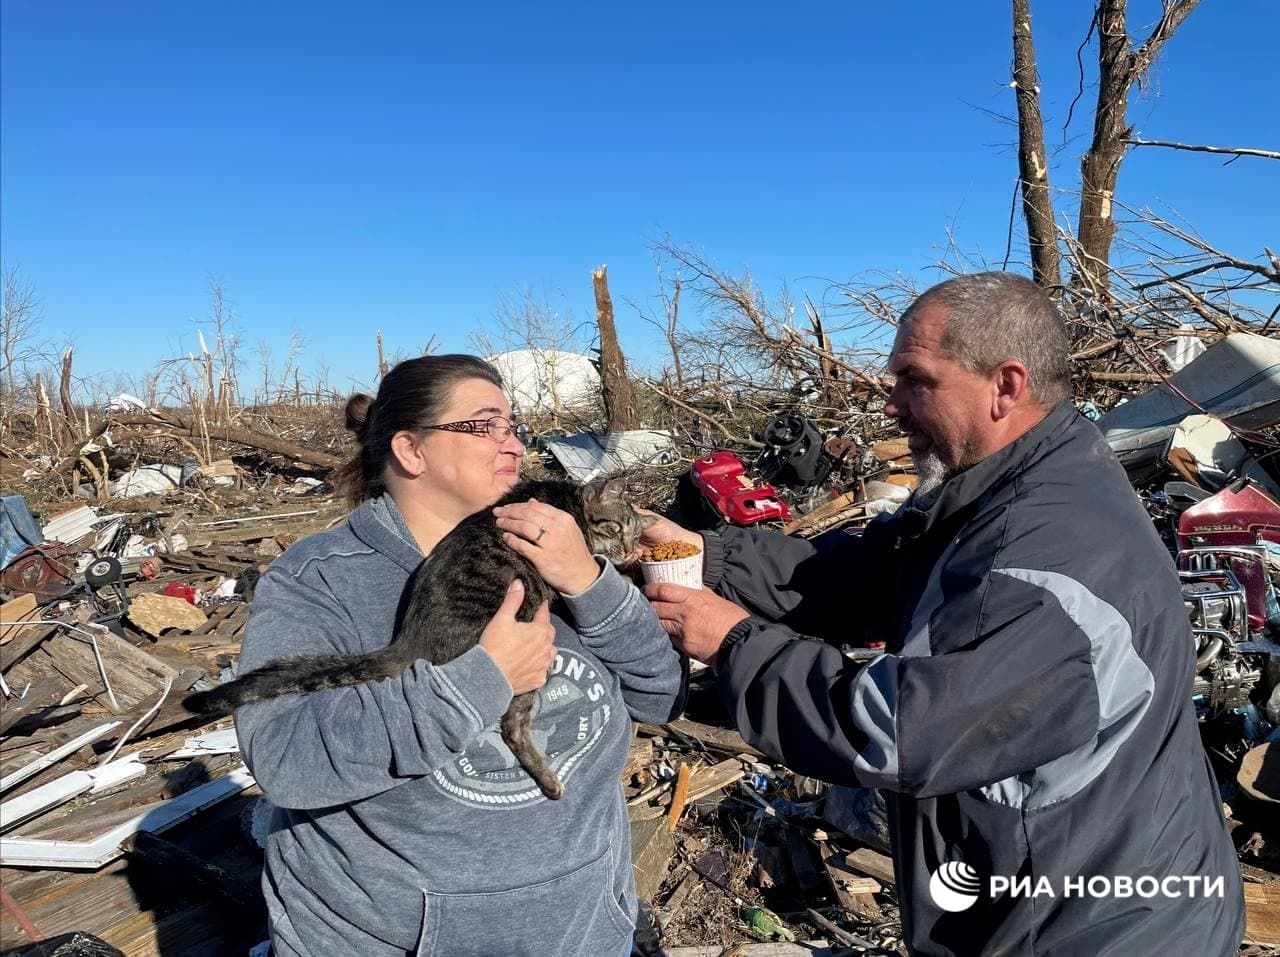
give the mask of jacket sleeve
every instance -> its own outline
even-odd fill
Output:
[[[704,584],[767,621],[780,623],[799,633],[854,644],[876,616],[872,614],[886,591],[885,576],[891,565],[889,558],[893,521],[889,517],[871,522],[860,536],[836,531],[810,540],[766,530],[727,527],[718,532],[704,532]],[[861,615],[850,614],[851,609],[861,610]]]
[[[638,590],[611,565],[604,563],[602,573],[593,585],[580,595],[564,597],[570,617],[584,645],[619,678],[622,696],[633,719],[656,723],[669,721],[683,710],[685,685],[685,666],[650,606]]]
[[[436,769],[456,757],[481,730],[497,723],[512,699],[512,690],[504,675],[485,650],[477,646],[441,667],[420,660],[398,677],[356,686],[281,697],[242,706],[235,714],[237,732],[246,763],[269,799],[279,806],[297,809],[323,808],[364,799]],[[348,636],[354,632],[348,613],[329,592],[285,573],[267,572],[256,593],[240,660],[242,674],[286,656],[343,653],[351,650]]]
[[[958,650],[932,656],[881,655],[861,669],[821,642],[798,640],[777,627],[753,618],[736,627],[716,664],[720,690],[745,739],[797,771],[836,783],[884,788],[922,798],[986,786],[1032,770],[1095,741],[1098,756],[1117,746],[1151,700],[1151,677],[1128,643],[1128,627],[1113,608],[1103,625],[1049,590],[994,571],[972,641],[949,643]],[[1123,672],[1108,666],[1107,657],[1127,656]],[[944,604],[932,621],[944,627],[949,613]]]

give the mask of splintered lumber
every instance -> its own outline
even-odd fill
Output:
[[[40,653],[48,656],[53,668],[71,680],[73,685],[84,684],[91,690],[99,704],[116,715],[127,711],[162,688],[166,678],[177,677],[177,670],[111,632],[102,629],[94,635],[116,702],[112,703],[110,695],[106,694],[91,644],[86,640],[77,640],[66,633],[53,636],[41,648]]]
[[[668,830],[674,832],[685,807],[689,795],[691,774],[688,763],[681,762],[677,774],[672,800],[667,816]]]
[[[34,594],[27,593],[0,605],[0,624],[0,641],[0,645],[5,644],[24,631],[26,627],[33,627],[14,624],[39,617],[37,610],[37,601]]]
[[[667,873],[667,868],[674,851],[674,839],[663,816],[641,820],[631,820],[631,838],[632,856],[637,898],[651,902]]]
[[[704,724],[684,718],[680,718],[661,726],[649,725],[640,725],[641,730],[650,735],[662,735],[666,729],[694,740],[707,748],[735,754],[746,754],[758,757],[766,757],[762,752],[747,744],[737,731]]]
[[[1280,945],[1280,885],[1266,885],[1254,883],[1244,883],[1244,895],[1246,910],[1246,940],[1259,944]]]
[[[874,922],[881,918],[881,910],[873,895],[883,890],[881,884],[875,878],[858,875],[841,865],[842,854],[833,853],[827,844],[819,843],[819,855],[823,868],[833,887],[837,897],[843,907],[864,922]]]
[[[740,760],[728,759],[715,765],[695,771],[690,778],[686,803],[691,803],[722,789],[744,777],[745,772]]]
[[[56,677],[47,677],[28,688],[25,697],[7,700],[0,712],[0,733],[7,732],[26,716],[43,707],[56,705],[66,690],[66,681]]]
[[[633,739],[630,744],[627,761],[621,774],[621,778],[624,783],[629,781],[631,777],[647,767],[654,760],[654,751],[652,739]]]
[[[793,535],[817,527],[847,511],[852,516],[854,510],[862,508],[862,503],[857,501],[858,492],[847,492],[813,510],[780,529],[784,535]]]
[[[6,644],[0,645],[0,672],[6,672],[52,634],[56,632],[60,626],[56,624],[25,624],[11,629],[11,637]]]
[[[894,884],[895,880],[892,860],[888,857],[868,848],[859,848],[845,855],[844,862],[844,868],[870,876],[885,884]]]

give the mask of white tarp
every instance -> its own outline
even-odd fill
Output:
[[[548,444],[547,449],[564,468],[567,474],[576,481],[583,482],[610,475],[634,466],[671,464],[677,460],[677,454],[669,432],[651,430],[631,430],[598,436],[591,433],[581,433]]]
[[[592,401],[600,394],[600,376],[588,356],[563,351],[538,349],[509,351],[487,358],[502,376],[517,414],[553,414],[567,407]]]
[[[153,494],[160,494],[179,488],[183,470],[181,466],[161,464],[149,464],[122,473],[112,485],[112,493],[115,497],[130,498]]]

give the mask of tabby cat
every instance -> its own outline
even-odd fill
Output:
[[[385,649],[361,655],[293,656],[248,673],[213,690],[190,695],[185,702],[187,709],[204,715],[225,714],[242,705],[286,695],[352,686],[400,675],[419,659],[443,665],[473,647],[504,599],[509,583],[518,576],[525,585],[525,596],[516,618],[527,623],[543,601],[557,598],[532,565],[505,544],[490,506],[468,517],[440,541],[411,581],[411,592],[398,633]],[[519,484],[495,505],[517,503],[533,498],[568,512],[576,519],[592,552],[618,565],[628,560],[638,549],[640,534],[653,520],[637,513],[626,498],[621,479],[579,486],[563,481],[527,481]],[[516,695],[501,721],[501,737],[548,799],[562,798],[565,788],[531,739],[531,714],[537,692]]]

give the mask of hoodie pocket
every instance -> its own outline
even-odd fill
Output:
[[[437,893],[425,890],[422,933],[417,953],[420,957],[481,957],[555,954],[559,957],[594,957],[625,953],[634,932],[634,922],[624,909],[624,897],[615,888],[612,851],[608,847],[598,858],[558,878],[510,890],[482,893]]]

